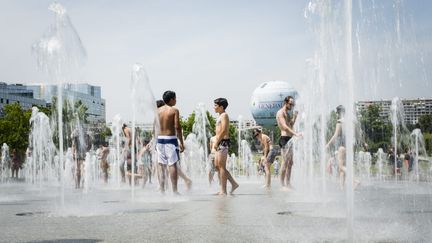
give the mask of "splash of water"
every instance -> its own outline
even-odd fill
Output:
[[[27,179],[34,184],[38,183],[41,191],[43,181],[49,181],[52,183],[56,183],[60,180],[59,176],[62,169],[60,165],[54,162],[54,160],[56,149],[52,139],[53,138],[53,134],[48,116],[42,112],[39,111],[37,107],[32,107],[32,114],[30,121],[31,128],[29,138],[29,146],[28,161],[30,164],[25,168],[26,172],[29,176]]]
[[[4,142],[1,148],[0,173],[0,182],[5,182],[10,176],[11,178],[10,165],[11,161],[9,153],[9,146],[5,143]]]
[[[64,7],[58,3],[54,2],[47,8],[55,13],[55,21],[48,29],[39,40],[32,45],[32,52],[36,59],[38,67],[47,74],[50,82],[57,82],[57,123],[59,138],[59,162],[62,168],[64,166],[63,141],[64,143],[63,126],[63,83],[68,79],[72,80],[73,75],[84,62],[86,56],[86,52],[80,38],[71,21]],[[62,180],[61,197],[61,204],[64,205],[64,175],[61,175]],[[62,169],[60,173],[65,173]]]
[[[138,123],[149,126],[153,128],[151,132],[152,132],[156,138],[159,130],[159,123],[157,110],[156,103],[150,84],[147,74],[142,64],[137,63],[133,65],[132,71],[131,86],[132,109],[133,113],[132,124],[132,146],[131,150],[132,170],[132,174],[131,178],[132,182],[132,199],[134,198],[135,188],[135,167],[136,145],[136,137],[140,137],[136,135],[137,122]]]

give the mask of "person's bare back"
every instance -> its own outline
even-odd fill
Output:
[[[176,135],[176,122],[179,112],[175,107],[167,106],[169,105],[164,105],[158,109],[159,118],[160,126],[160,131],[159,135],[164,135],[169,136]]]

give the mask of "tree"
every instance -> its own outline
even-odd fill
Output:
[[[13,103],[4,106],[4,117],[0,118],[0,144],[7,143],[11,151],[16,148],[19,158],[23,158],[29,142],[28,138],[30,129],[30,125],[29,120],[31,116],[31,110],[24,111],[21,106],[17,103]]]
[[[418,122],[420,128],[423,134],[424,133],[432,133],[432,114],[426,114],[428,115],[423,115],[419,117]]]
[[[380,109],[381,109],[379,105],[370,105],[367,109],[362,111],[360,121],[361,128],[365,135],[365,141],[369,144],[369,148],[373,151],[377,150],[381,147],[387,147],[391,140],[392,130],[392,126],[389,120],[381,117],[380,114]]]
[[[63,102],[62,112],[63,134],[63,149],[66,149],[71,146],[71,141],[70,136],[72,132],[78,125],[82,126],[88,124],[88,114],[86,113],[88,109],[82,102],[80,99],[73,103],[65,98]],[[51,115],[52,113],[51,119],[53,126],[53,140],[56,146],[59,147],[59,141],[58,126],[57,97],[53,97],[52,100],[51,111]]]
[[[195,119],[196,115],[194,111],[188,118],[184,120],[182,119],[180,120],[182,127],[183,131],[183,135],[185,138],[192,132],[194,124],[195,124]],[[206,113],[207,119],[209,123],[206,126],[207,131],[211,131],[209,132],[213,135],[215,134],[215,130],[216,120],[207,110]]]
[[[229,151],[230,155],[232,153],[238,154],[238,141],[237,136],[238,134],[237,129],[234,125],[230,124],[229,127],[229,134],[231,142],[231,145]],[[195,117],[196,115],[194,111],[187,119],[181,119],[181,123],[184,137],[186,137],[192,132],[193,126],[195,122]],[[209,122],[207,125],[206,129],[213,135],[215,134],[216,120],[210,113],[210,112],[206,111],[206,115]]]

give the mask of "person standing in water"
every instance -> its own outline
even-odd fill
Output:
[[[335,131],[333,135],[326,145],[326,150],[335,142],[337,149],[338,147],[337,154],[338,166],[340,182],[340,188],[343,189],[345,185],[345,180],[347,171],[346,170],[346,138],[343,124],[344,120],[345,109],[342,105],[336,106],[336,111],[338,118],[336,125]],[[360,182],[356,179],[354,179],[354,189]]]
[[[287,96],[284,100],[284,104],[281,109],[277,112],[276,116],[277,124],[281,132],[281,136],[279,141],[279,145],[281,149],[282,160],[281,164],[280,175],[281,184],[283,188],[287,189],[292,188],[290,180],[291,176],[291,171],[293,163],[293,147],[290,141],[293,136],[299,137],[303,135],[293,130],[293,127],[297,117],[297,112],[293,112],[292,116],[289,114],[293,111],[295,104],[294,98],[291,96]]]
[[[108,179],[108,173],[109,165],[107,160],[109,152],[110,152],[107,141],[106,143],[105,141],[101,146],[100,156],[101,164],[101,166],[100,164],[102,170],[104,183],[107,183]]]
[[[215,140],[212,149],[216,151],[215,161],[215,165],[217,169],[221,185],[221,189],[218,195],[227,195],[227,190],[226,188],[228,179],[232,185],[231,192],[230,190],[231,195],[239,186],[226,168],[226,163],[230,144],[229,133],[229,117],[225,111],[228,105],[228,101],[224,98],[219,98],[214,100],[214,108],[215,112],[219,114],[216,123],[216,131]]]
[[[257,139],[260,143],[263,151],[263,161],[265,173],[265,187],[268,191],[269,190],[271,185],[271,178],[270,167],[272,163],[273,163],[276,156],[276,153],[273,147],[271,142],[270,137],[263,133],[260,129],[256,128],[253,132],[253,137]]]
[[[158,155],[158,165],[160,168],[161,177],[160,184],[160,188],[162,192],[165,192],[166,171],[168,165],[168,168],[172,185],[173,194],[179,194],[177,186],[178,178],[177,163],[180,159],[179,152],[184,152],[184,144],[182,130],[180,120],[179,110],[173,106],[177,104],[175,91],[166,91],[163,95],[163,101],[166,103],[158,109],[160,128],[156,146]]]

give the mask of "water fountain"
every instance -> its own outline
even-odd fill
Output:
[[[427,152],[426,152],[424,139],[420,129],[414,129],[411,134],[411,138],[410,151],[414,153],[409,154],[411,155],[409,156],[414,156],[414,164],[413,164],[415,172],[415,179],[417,183],[420,181],[420,175],[419,156],[423,156],[424,158],[428,158]]]
[[[394,156],[394,174],[397,175],[397,166],[399,155],[405,151],[400,151],[406,144],[409,139],[408,137],[409,133],[404,121],[405,117],[403,105],[401,100],[397,97],[392,99],[390,114],[393,127],[393,133],[392,140]],[[396,181],[397,180],[398,176],[395,176]]]
[[[412,27],[412,22],[406,22],[403,7],[403,1],[376,2],[358,1],[354,4],[350,1],[339,2],[325,1],[310,1],[304,14],[316,38],[316,45],[313,57],[307,60],[309,71],[306,82],[302,84],[303,89],[298,90],[302,97],[297,102],[306,114],[307,118],[299,120],[299,128],[305,132],[304,140],[299,144],[295,145],[295,161],[303,161],[303,163],[311,163],[311,166],[297,165],[310,171],[306,174],[303,172],[304,182],[316,183],[324,175],[318,176],[313,170],[313,164],[322,160],[322,139],[319,132],[328,128],[324,127],[322,112],[327,115],[331,108],[343,103],[346,109],[346,113],[343,123],[343,129],[346,140],[346,165],[347,169],[346,192],[346,210],[348,242],[355,239],[353,178],[354,144],[356,140],[355,127],[356,116],[354,106],[356,100],[369,99],[364,94],[381,97],[380,92],[385,89],[400,93],[407,66],[419,62],[415,61],[406,64],[407,60],[416,58],[420,61],[420,57],[408,56],[405,51],[409,44],[413,43],[412,38],[403,35],[404,31]],[[400,141],[410,141],[400,137],[407,133],[396,131],[392,143],[396,146],[400,145]],[[401,108],[392,108],[394,112],[399,112]],[[402,124],[395,121],[395,129]],[[326,99],[324,103],[320,98],[320,94]],[[314,186],[306,188],[314,191]]]
[[[5,182],[11,177],[11,173],[10,166],[11,161],[9,153],[9,148],[7,144],[5,143],[4,142],[1,148],[0,173],[1,173],[0,178],[0,182]]]
[[[140,137],[136,133],[137,129],[136,128],[138,123],[152,127],[153,136],[157,137],[159,129],[159,117],[157,111],[156,102],[150,84],[147,74],[142,64],[137,63],[133,65],[132,74],[131,87],[132,109],[133,113],[132,122],[132,146],[131,150],[132,162],[132,176],[131,180],[135,182],[135,167],[136,145],[136,137]],[[132,183],[132,199],[134,198],[135,188],[135,183]]]
[[[86,57],[86,52],[80,38],[73,25],[64,7],[58,3],[55,2],[50,5],[48,9],[55,13],[55,21],[41,38],[32,45],[32,51],[36,59],[38,67],[46,73],[50,82],[57,82],[57,119],[58,139],[59,143],[58,151],[60,167],[63,168],[64,164],[64,139],[65,135],[63,129],[63,85],[66,80],[74,80],[73,77],[79,67],[81,67]],[[61,193],[61,204],[64,205],[64,170],[61,170],[61,178],[62,182]]]
[[[377,152],[377,159],[376,164],[378,171],[378,177],[381,182],[383,179],[383,171],[386,161],[386,155],[383,150],[382,148],[379,148]]]
[[[194,112],[195,116],[194,124],[192,128],[192,133],[196,134],[196,140],[198,147],[199,154],[200,158],[195,162],[199,162],[195,166],[199,173],[195,172],[194,173],[199,176],[203,176],[205,173],[205,168],[209,162],[208,159],[208,155],[209,147],[208,142],[212,135],[209,129],[209,125],[210,123],[207,116],[207,109],[203,103],[199,103],[196,108]]]
[[[47,115],[39,111],[37,107],[32,107],[32,115],[30,119],[31,130],[29,137],[29,151],[31,155],[28,160],[29,164],[25,168],[26,172],[24,173],[30,176],[25,179],[34,184],[38,183],[40,191],[44,182],[48,182],[52,184],[57,184],[61,179],[59,176],[61,169],[60,164],[56,164],[54,160],[56,149],[53,140],[53,133],[50,124],[50,120]]]
[[[122,177],[120,173],[120,166],[123,166],[124,160],[121,153],[122,149],[121,145],[123,141],[123,134],[122,130],[123,122],[120,116],[117,113],[113,119],[111,127],[111,131],[112,135],[110,146],[110,151],[111,170],[111,178],[110,183],[115,185],[118,189],[121,184]]]
[[[370,153],[370,152],[359,151],[357,154],[357,161],[356,159],[357,165],[357,169],[359,176],[368,181],[370,181],[371,177],[371,173],[372,157]]]
[[[251,178],[255,178],[258,176],[257,165],[256,167],[257,162],[253,161],[253,155],[249,144],[244,138],[241,142],[240,147],[240,151],[239,155],[241,167],[243,168],[243,174],[247,179]]]
[[[185,150],[181,155],[182,157],[181,162],[182,160],[182,165],[185,170],[186,174],[190,175],[193,178],[202,178],[206,173],[206,166],[204,158],[205,154],[204,155],[204,150],[195,133],[190,133],[186,138],[184,142],[185,146]]]

